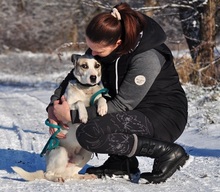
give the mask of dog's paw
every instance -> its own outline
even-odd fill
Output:
[[[59,178],[56,178],[55,182],[64,183],[66,181],[61,177],[57,177]]]
[[[79,179],[83,179],[88,180],[95,179],[99,178],[95,175],[93,174],[83,174],[85,175],[80,175]]]
[[[98,100],[97,107],[97,113],[101,116],[105,116],[103,115],[107,114],[108,107],[107,104],[106,99],[105,99],[102,97],[101,96]]]
[[[79,113],[79,120],[83,123],[87,123],[88,119],[88,114],[86,113]]]
[[[107,114],[107,105],[101,105],[103,106],[98,106],[98,107],[97,111],[100,116],[105,116],[103,115]]]
[[[81,117],[80,120],[82,123],[87,123],[88,119],[88,117]]]
[[[65,180],[62,176],[58,175],[60,176],[54,174],[53,172],[49,171],[45,173],[45,178],[50,181],[62,183],[66,182],[65,181]]]

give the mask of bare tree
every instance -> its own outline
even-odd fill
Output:
[[[195,1],[189,0],[187,1],[182,1],[180,5],[187,5],[187,7],[183,7],[179,8],[180,16],[184,34],[188,44],[194,64],[193,69],[194,67],[192,74],[190,74],[192,82],[196,84],[205,85],[213,85],[217,83],[217,71],[215,66],[215,62],[214,49],[216,45],[215,43],[216,35],[216,25],[215,18],[219,1],[220,0],[199,0]]]
[[[169,4],[167,1],[160,5],[152,7],[142,7],[141,10],[156,10],[173,9],[177,8],[179,12],[179,16],[185,38],[188,45],[193,62],[191,66],[192,66],[192,70],[190,70],[189,78],[193,83],[201,85],[213,85],[217,84],[220,77],[220,69],[219,64],[219,59],[215,58],[214,51],[216,47],[216,18],[216,14],[219,9],[220,4],[220,0],[188,0],[184,1],[176,0],[169,0]]]
[[[194,62],[196,62],[196,57],[197,59],[198,52],[196,49],[196,48],[201,42],[201,37],[202,39],[201,32],[201,17],[204,0],[199,0],[201,1],[181,1],[181,7],[179,7],[179,15],[183,31],[186,40],[190,51],[191,56]]]
[[[122,2],[119,0],[93,0],[89,1],[83,0],[50,0],[49,2],[34,0],[30,1],[26,0],[1,0],[0,13],[0,53],[10,50],[27,50],[35,52],[50,52],[56,50],[60,50],[64,48],[63,44],[66,45],[78,44],[84,41],[84,34],[85,27],[90,19],[96,14],[104,10],[109,10],[116,4]],[[190,64],[191,69],[188,75],[193,83],[204,85],[211,85],[217,83],[220,79],[220,59],[215,58],[214,51],[216,44],[216,28],[219,24],[220,20],[216,21],[217,15],[220,15],[220,0],[167,0],[163,1],[155,0],[125,0],[130,4],[133,9],[140,11],[153,17],[165,30],[168,36],[167,44],[173,48],[188,45],[193,60]]]

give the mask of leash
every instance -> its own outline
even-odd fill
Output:
[[[100,90],[93,94],[90,100],[90,105],[94,105],[95,98],[100,94],[107,94],[109,90],[106,88],[104,88]]]
[[[51,136],[44,147],[41,153],[40,154],[41,158],[49,149],[49,151],[56,148],[57,147],[58,147],[60,142],[58,138],[56,137],[59,132],[60,132],[61,128],[61,126],[53,124],[50,123],[48,118],[47,120],[46,118],[45,122],[45,126],[46,125],[50,127],[55,128],[58,130],[52,135]],[[94,105],[95,98],[100,94],[106,94],[108,93],[108,89],[106,88],[104,88],[98,91],[94,94],[92,96],[90,100],[90,105]]]
[[[51,136],[44,147],[41,153],[40,154],[41,158],[49,149],[49,151],[56,148],[57,146],[58,148],[59,143],[60,143],[58,138],[56,137],[59,132],[60,132],[61,126],[53,124],[50,123],[48,118],[47,120],[46,118],[45,123],[46,125],[50,127],[55,128],[58,130],[53,134]]]

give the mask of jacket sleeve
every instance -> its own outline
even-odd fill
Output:
[[[108,113],[111,113],[123,111],[132,110],[141,102],[148,92],[153,83],[160,72],[163,65],[165,61],[165,58],[159,53],[155,50],[150,50],[139,54],[135,55],[131,61],[131,63],[127,73],[120,87],[116,96],[113,100],[109,101],[108,102]]]
[[[107,104],[108,106],[108,113],[123,112],[121,111],[133,110],[142,100],[146,95],[160,72],[162,67],[165,62],[165,57],[155,50],[151,50],[144,52],[133,57],[128,71],[123,81],[115,98],[108,100]],[[86,108],[87,110],[89,119],[93,119],[94,117],[98,116],[95,106],[91,106]],[[73,120],[73,115],[72,118]]]
[[[75,79],[74,75],[73,74],[73,70],[71,70],[66,77],[61,83],[57,89],[55,90],[53,95],[51,96],[49,105],[47,106],[46,110],[48,110],[48,107],[52,105],[54,104],[52,103],[56,100],[59,100],[64,93],[69,81]]]

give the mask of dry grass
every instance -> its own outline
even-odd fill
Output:
[[[177,58],[174,60],[176,69],[179,75],[179,77],[182,84],[187,83],[191,81],[190,75],[193,73],[194,69],[194,67],[191,57],[185,55],[179,58]]]
[[[175,65],[177,72],[178,72],[181,83],[185,84],[191,82],[189,83],[195,84],[201,86],[214,86],[219,84],[219,77],[215,74],[218,74],[219,67],[218,66],[220,65],[208,64],[207,66],[203,67],[200,66],[199,63],[193,63],[191,57],[185,55],[183,56],[175,59]]]

